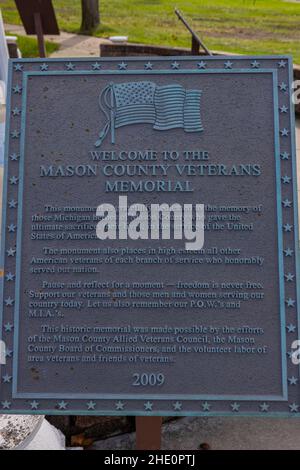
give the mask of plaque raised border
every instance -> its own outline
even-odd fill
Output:
[[[1,367],[0,402],[0,413],[39,414],[129,415],[179,415],[230,416],[236,414],[246,416],[300,416],[300,405],[298,384],[300,368],[291,363],[292,350],[286,353],[286,344],[297,338],[296,331],[288,328],[293,320],[299,332],[299,288],[297,284],[299,263],[296,164],[294,106],[291,99],[293,74],[292,62],[290,56],[247,56],[217,57],[193,57],[150,58],[78,59],[17,59],[11,61],[9,70],[6,139],[2,235],[2,261],[4,268],[7,257],[14,257],[16,261],[15,277],[7,279],[5,272],[2,290],[1,335],[7,345],[7,364]],[[278,396],[268,395],[198,395],[154,394],[84,394],[78,395],[71,393],[57,394],[19,393],[16,380],[18,367],[19,303],[21,257],[23,176],[24,172],[25,118],[27,81],[29,76],[60,75],[140,75],[152,77],[158,74],[225,74],[271,74],[273,82],[275,164],[276,168],[278,240],[279,254],[278,258],[281,334],[281,346],[282,394]],[[295,273],[295,281],[285,289],[285,273],[291,270],[290,263]],[[291,198],[293,208],[283,209],[282,202],[285,197]],[[8,223],[16,226],[15,230],[7,230]],[[18,201],[18,208],[12,202]]]

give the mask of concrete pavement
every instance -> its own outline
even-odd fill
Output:
[[[51,58],[68,57],[99,57],[100,53],[100,43],[112,43],[107,39],[84,35],[69,33],[62,31],[61,30],[60,35],[45,35],[45,40],[59,44],[59,50],[50,55]],[[24,28],[19,25],[5,24],[5,31],[9,31],[13,35],[26,35]]]

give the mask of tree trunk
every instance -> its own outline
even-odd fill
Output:
[[[98,27],[100,23],[99,6],[99,0],[81,0],[82,11],[82,15],[81,32],[85,33],[90,32],[92,31]]]

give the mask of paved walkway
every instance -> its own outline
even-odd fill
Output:
[[[197,450],[201,444],[208,444],[212,450],[295,450],[300,449],[300,419],[253,418],[229,417],[222,418],[216,417],[187,417],[174,421],[170,422],[164,425],[162,431],[162,450]],[[98,441],[91,446],[90,450],[133,450],[135,447],[135,433],[131,433]]]
[[[50,57],[74,57],[95,56],[99,56],[99,48],[101,43],[110,43],[111,41],[103,38],[99,38],[91,36],[82,35],[69,33],[61,31],[60,35],[45,35],[45,39],[48,41],[57,43],[60,47],[59,50],[50,55]],[[5,31],[8,31],[12,34],[18,35],[22,35],[26,36],[25,30],[22,26],[18,25],[5,24]]]

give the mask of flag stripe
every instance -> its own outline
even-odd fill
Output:
[[[186,132],[198,132],[203,130],[201,119],[200,110],[200,100],[202,92],[199,90],[186,90],[186,97],[184,107],[184,128]]]
[[[183,124],[181,123],[175,122],[177,123],[171,123],[163,125],[161,123],[159,126],[154,124],[153,129],[162,131],[165,130],[169,130],[177,128],[183,128]]]
[[[138,104],[140,105],[134,104],[135,105],[130,105],[123,107],[117,109],[115,120],[115,126],[116,128],[127,125],[132,124],[144,123],[153,124],[155,121],[155,109],[153,104]]]
[[[174,128],[183,127],[183,109],[185,97],[185,91],[181,85],[166,85],[168,86],[157,87],[154,98],[154,100],[156,111],[156,119],[154,129],[161,130],[166,130]]]
[[[127,113],[125,112],[123,113],[118,113],[116,117],[116,119],[122,119],[128,117],[130,120],[130,118],[138,115],[141,116],[155,116],[155,113],[150,111],[146,112],[143,110],[139,111]]]

